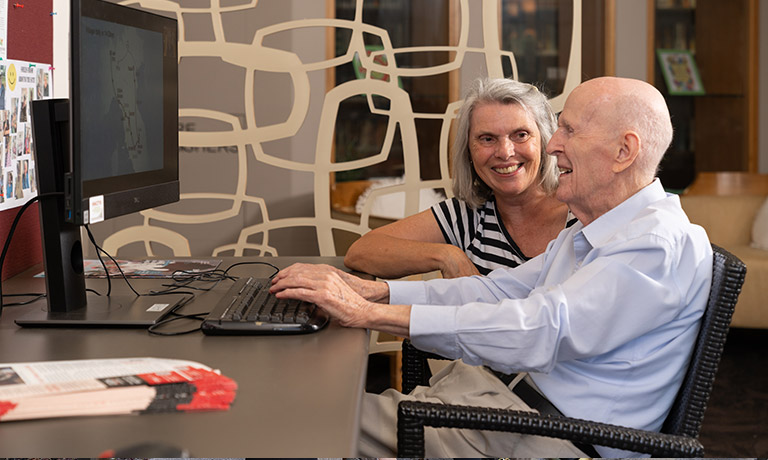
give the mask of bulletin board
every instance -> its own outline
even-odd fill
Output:
[[[43,66],[50,72],[56,71],[52,68],[53,58],[53,19],[56,13],[52,8],[53,4],[52,0],[7,0],[7,20],[5,41],[4,45],[6,54],[0,64],[18,61]],[[37,204],[35,203],[25,212],[16,229],[3,266],[2,278],[6,279],[42,261],[42,248]],[[13,221],[21,207],[0,211],[0,241],[4,244]]]

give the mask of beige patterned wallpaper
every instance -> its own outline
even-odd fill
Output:
[[[328,18],[328,3],[320,0],[177,0],[145,0],[120,2],[179,18],[180,92],[180,168],[182,191],[181,202],[93,226],[109,253],[122,256],[316,255],[335,255],[341,252],[334,237],[339,231],[358,236],[369,230],[376,200],[399,191],[404,197],[404,215],[418,212],[420,190],[450,190],[448,141],[450,124],[460,100],[450,101],[439,110],[427,113],[415,111],[404,81],[455,73],[462,88],[475,75],[520,77],[520,62],[502,36],[503,15],[531,6],[531,0],[505,1],[488,0],[336,1],[354,13],[353,19]],[[359,219],[341,218],[332,211],[330,190],[335,173],[369,167],[386,161],[395,142],[402,148],[404,174],[398,183],[369,191]],[[428,8],[442,7],[432,18],[414,18],[420,21],[442,20],[453,14],[457,25],[449,41],[403,44],[380,25],[365,22],[376,15],[365,10],[378,2],[379,8],[429,1]],[[365,157],[342,162],[334,162],[337,121],[343,114],[345,100],[363,95],[371,113],[387,119],[381,150]],[[550,100],[558,112],[567,94],[579,83],[581,70],[581,0],[573,0],[572,28],[568,43],[562,90]],[[439,177],[425,180],[420,176],[418,120],[432,120],[439,123]],[[449,53],[454,58],[437,65],[422,67],[398,66],[403,53]],[[330,71],[357,63],[368,70],[364,77],[329,85]],[[346,30],[342,48],[329,57],[327,41],[341,30]],[[381,45],[370,55],[366,54],[365,45],[373,40]],[[387,81],[375,77],[375,72],[391,76]],[[376,99],[389,100],[383,108]]]

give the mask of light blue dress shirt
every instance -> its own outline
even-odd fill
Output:
[[[580,222],[561,232],[543,254],[516,268],[495,270],[487,276],[422,282],[390,281],[390,304],[411,304],[410,335],[414,346],[474,365],[485,365],[505,373],[528,371],[539,388],[566,416],[659,431],[684,377],[707,300],[712,276],[712,249],[704,229],[689,222],[676,195],[666,194],[658,179],[584,228]],[[603,456],[614,456],[622,452],[597,447]]]

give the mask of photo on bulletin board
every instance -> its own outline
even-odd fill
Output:
[[[690,51],[686,50],[664,49],[657,49],[657,54],[662,72],[670,95],[702,95],[706,93],[698,71],[694,57]]]
[[[37,195],[34,147],[31,118],[32,101],[52,97],[52,68],[45,64],[8,60],[0,60],[0,211],[24,205],[31,198]]]

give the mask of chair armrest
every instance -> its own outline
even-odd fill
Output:
[[[704,449],[700,442],[694,438],[647,431],[561,416],[543,415],[533,412],[419,402],[415,401],[402,401],[398,407],[398,457],[423,458],[425,454],[424,447],[424,426],[477,429],[510,432],[550,437],[638,452],[642,452],[661,457],[703,457]]]
[[[428,386],[431,373],[427,359],[433,359],[444,360],[449,359],[439,355],[422,351],[414,347],[410,340],[405,339],[402,344],[402,393],[409,394],[417,385]]]

